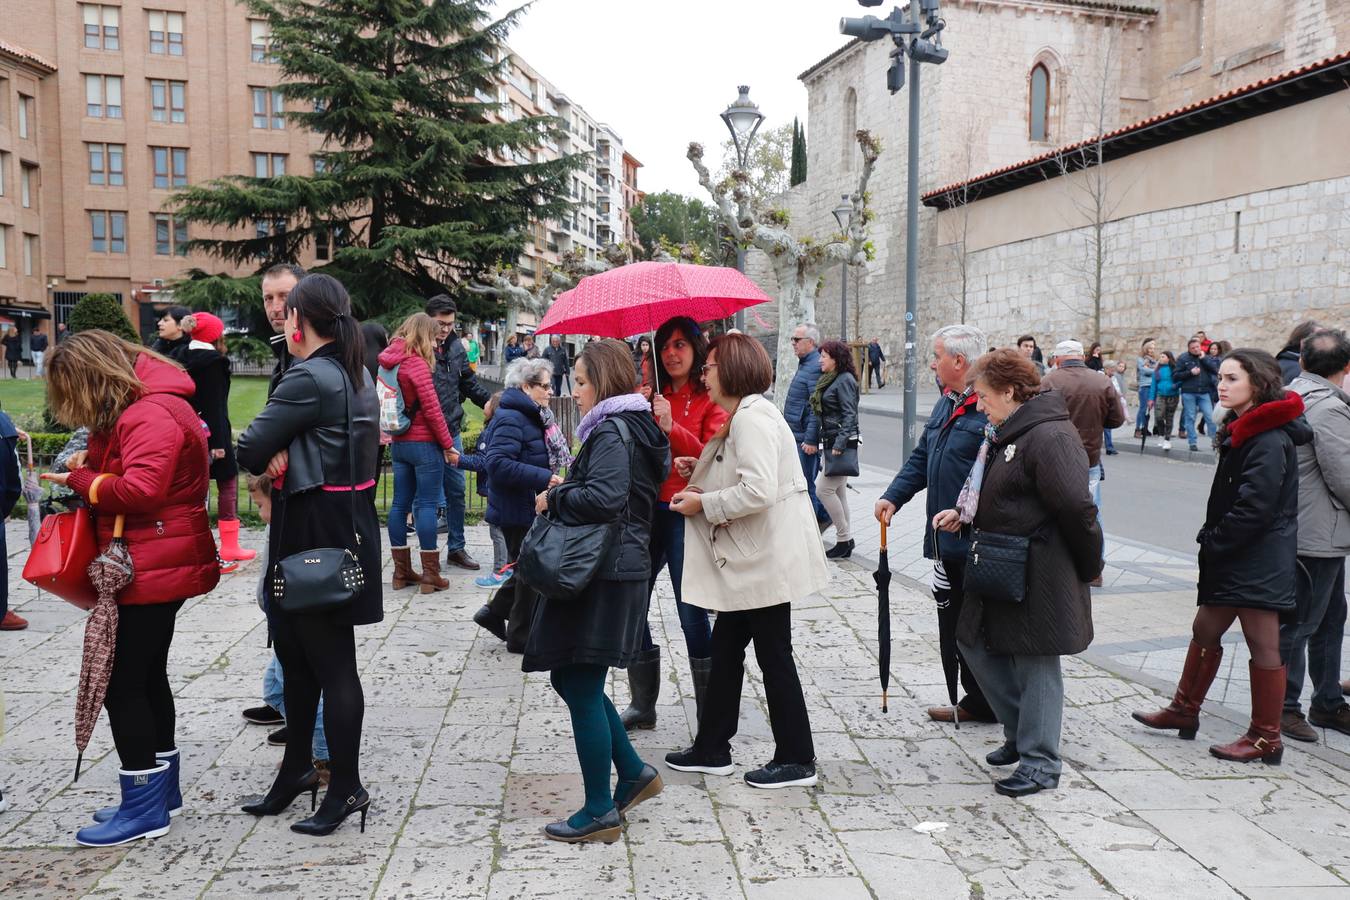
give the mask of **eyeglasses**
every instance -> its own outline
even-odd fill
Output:
[[[701,372],[706,375],[711,369],[717,368],[717,364],[713,363],[708,364],[704,364],[701,368]]]
[[[530,387],[539,388],[551,388],[550,382],[546,381],[532,381],[528,383]]]
[[[809,339],[805,337],[797,337],[795,336],[790,338],[791,342],[795,344],[796,343],[802,341]]]

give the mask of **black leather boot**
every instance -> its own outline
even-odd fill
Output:
[[[621,714],[621,720],[626,730],[639,729],[654,729],[657,719],[655,707],[659,694],[660,684],[660,647],[654,647],[640,653],[637,660],[627,668],[631,699],[629,705]]]

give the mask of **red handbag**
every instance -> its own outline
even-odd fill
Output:
[[[84,506],[71,511],[49,515],[42,523],[21,575],[24,580],[63,599],[84,610],[90,610],[96,603],[98,595],[86,571],[97,554],[97,542],[92,513]]]

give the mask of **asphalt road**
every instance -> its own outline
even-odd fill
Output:
[[[1197,454],[1194,461],[1138,455],[1138,442],[1128,441],[1119,445],[1120,455],[1106,457],[1102,507],[1106,529],[1109,534],[1166,548],[1184,555],[1194,552],[1194,538],[1202,523],[1214,466]],[[860,428],[863,435],[861,462],[893,472],[898,470],[901,454],[901,421],[896,418],[861,411]],[[1184,440],[1173,445],[1184,447]]]

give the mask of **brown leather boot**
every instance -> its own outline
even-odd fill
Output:
[[[397,591],[409,586],[419,584],[423,576],[414,569],[411,562],[411,550],[407,547],[391,548],[391,554],[393,561],[392,589]]]
[[[423,570],[419,592],[425,594],[447,589],[450,583],[440,575],[440,563],[439,554],[437,550],[428,551],[422,550],[420,554]]]
[[[1198,729],[1198,716],[1199,710],[1215,677],[1223,655],[1222,646],[1207,648],[1191,641],[1183,669],[1172,703],[1162,709],[1154,712],[1132,712],[1133,718],[1149,727],[1162,730],[1177,730],[1180,738],[1193,741]]]
[[[1246,734],[1229,744],[1210,746],[1210,753],[1218,758],[1241,762],[1260,760],[1270,765],[1280,765],[1283,749],[1280,731],[1280,720],[1286,685],[1286,667],[1263,668],[1249,662],[1250,683],[1252,699],[1251,723]]]

